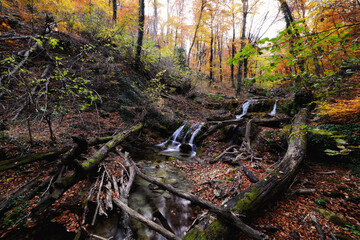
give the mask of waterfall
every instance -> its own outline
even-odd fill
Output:
[[[183,129],[187,123],[186,120],[183,125],[176,130],[169,139],[161,143],[156,145],[157,146],[161,147],[166,145],[167,143],[171,141],[171,142],[170,146],[175,147],[175,146],[181,144],[176,140],[180,137],[183,130]]]
[[[249,101],[248,101],[242,105],[243,112],[241,113],[243,114],[237,115],[236,114],[236,119],[241,119],[247,112],[249,107],[252,102],[250,99]]]
[[[270,114],[271,116],[275,116],[276,115],[277,101],[279,100],[276,100],[274,105],[273,108],[273,109]]]
[[[187,123],[185,122],[182,126],[178,128],[168,140],[162,143],[155,145],[160,147],[167,146],[167,149],[161,151],[161,154],[164,154],[174,156],[174,157],[187,159],[192,158],[196,155],[196,146],[194,146],[194,140],[196,136],[199,132],[204,124],[205,123],[200,123],[195,125],[191,125],[186,133],[183,137],[181,136],[184,128],[185,127]],[[190,140],[187,143],[187,136],[189,135],[191,134]]]
[[[193,145],[193,142],[196,135],[197,135],[201,128],[204,124],[203,122],[199,124],[197,128],[193,133],[189,142],[190,145]]]

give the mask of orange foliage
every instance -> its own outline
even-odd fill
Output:
[[[360,122],[360,97],[356,97],[355,99],[349,100],[339,100],[335,103],[323,103],[319,105],[319,109],[320,111],[318,115],[327,117],[327,121],[329,122],[338,123],[347,123]]]

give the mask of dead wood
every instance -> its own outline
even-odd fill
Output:
[[[277,196],[278,194],[287,189],[295,177],[299,166],[305,155],[306,149],[306,132],[304,128],[307,118],[307,109],[301,109],[293,122],[291,132],[288,138],[288,148],[286,154],[274,170],[263,179],[247,189],[222,206],[238,214],[248,214],[260,208],[263,208],[265,203]],[[205,227],[201,224],[185,235],[184,239],[192,239],[196,238],[201,239],[216,239],[220,238],[232,230],[226,225],[222,223],[216,222]]]
[[[116,206],[117,206],[121,209],[127,213],[133,218],[143,223],[149,227],[150,228],[159,233],[168,239],[176,240],[180,240],[181,238],[178,237],[174,234],[161,226],[150,220],[146,218],[134,210],[129,207],[119,199],[118,198],[114,198],[113,200]]]
[[[96,219],[97,215],[103,212],[101,205],[102,205],[102,202],[100,198],[105,175],[105,170],[103,170],[102,176],[101,178],[99,187],[97,196],[96,200],[97,204],[97,206],[94,213],[93,219],[91,225],[94,226]]]
[[[201,142],[207,137],[211,135],[217,131],[218,130],[228,125],[237,124],[242,124],[244,121],[243,117],[242,119],[238,119],[222,121],[210,121],[205,124],[195,140],[196,143],[200,143]]]
[[[123,183],[120,189],[120,198],[119,198],[124,204],[128,205],[128,200],[131,189],[133,184],[135,180],[136,173],[135,168],[130,162],[129,159],[130,157],[128,152],[125,152],[125,154],[122,154],[118,151],[119,155],[123,156],[123,161],[124,159],[125,165],[129,168],[128,172],[125,167],[125,169],[128,174],[128,182],[126,185],[123,181]],[[123,212],[122,213],[122,227],[123,225],[125,231],[126,239],[132,239],[133,235],[133,233],[131,229],[130,224],[129,214],[125,211]]]
[[[36,35],[38,36],[14,36],[2,37],[1,36],[0,41],[17,40],[27,39],[40,37],[40,35]]]
[[[316,189],[297,189],[297,190],[292,193],[294,194],[310,194],[316,192]]]
[[[244,223],[241,219],[236,216],[228,209],[218,206],[199,197],[179,189],[177,189],[168,184],[166,184],[148,176],[141,172],[134,162],[131,162],[135,168],[137,175],[145,180],[158,186],[163,189],[167,190],[171,193],[188,200],[197,205],[208,210],[216,215],[219,219],[219,220],[231,225],[239,229],[249,236],[255,239],[268,239],[268,236],[258,231],[253,229]]]
[[[255,183],[259,181],[259,180],[245,165],[240,161],[238,161],[239,165],[242,167],[243,171],[246,176],[250,181],[250,182]]]
[[[33,188],[34,186],[38,184],[38,181],[39,175],[37,176],[19,188],[14,192],[13,193],[6,196],[5,199],[1,199],[3,200],[0,205],[0,217],[9,209],[12,207],[13,203],[16,199],[17,198],[22,195],[26,192]]]
[[[116,146],[126,139],[128,136],[137,132],[142,128],[142,124],[139,124],[115,136],[101,148],[90,158],[82,164],[81,163],[82,171],[75,171],[68,173],[63,176],[60,175],[58,179],[52,184],[51,189],[40,201],[32,210],[32,215],[38,215],[55,201],[62,196],[64,192],[75,184],[79,181],[85,178],[87,174],[92,172],[92,170],[96,169],[103,159],[104,160],[108,153],[113,150]],[[99,208],[100,212],[102,210],[101,205]]]
[[[23,157],[20,157],[6,160],[0,161],[0,171],[2,171],[18,167],[25,164],[31,163],[36,161],[45,160],[45,159],[50,161],[55,159],[71,149],[71,147],[64,147],[66,148],[59,149],[52,151],[45,152]]]
[[[211,164],[215,163],[221,159],[224,155],[229,154],[234,152],[228,152],[231,150],[236,147],[237,147],[237,145],[233,145],[229,147],[223,152],[218,156],[209,162]]]
[[[318,221],[315,215],[310,214],[310,217],[313,223],[314,224],[317,231],[319,235],[321,240],[326,240],[326,237],[321,225]]]
[[[72,154],[69,152],[74,146],[75,145],[71,145],[66,147],[49,151],[26,156],[24,157],[19,157],[0,161],[0,172],[6,170],[11,169],[30,163],[42,160],[46,160],[45,159],[49,161],[54,160],[65,153]],[[100,144],[105,143],[113,139],[114,136],[110,136],[106,137],[100,137],[90,140],[88,143],[89,146],[94,146]]]

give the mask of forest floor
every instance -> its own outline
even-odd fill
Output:
[[[360,224],[360,177],[338,163],[325,163],[306,160],[301,166],[300,171],[291,187],[281,196],[264,206],[262,210],[249,218],[249,224],[255,228],[267,233],[272,239],[320,239],[317,231],[310,218],[310,214],[315,215],[327,234],[331,231],[339,239],[360,239],[358,228]],[[99,114],[95,111],[82,113],[76,115],[70,114],[55,120],[53,126],[57,140],[56,144],[49,141],[49,133],[46,124],[32,124],[33,144],[29,144],[28,132],[25,123],[18,122],[10,125],[8,129],[1,134],[7,138],[2,147],[7,149],[6,155],[10,156],[16,153],[29,154],[48,150],[49,146],[59,148],[67,144],[71,136],[81,134],[91,138],[108,133],[118,132],[128,127],[127,123],[123,122],[120,115],[116,113]],[[229,143],[218,141],[219,133],[215,133],[204,141],[197,156],[191,161],[182,161],[170,158],[167,164],[171,166],[175,166],[184,171],[194,184],[193,193],[218,205],[225,199],[220,196],[226,194],[230,197],[232,193],[226,191],[236,186],[238,191],[244,190],[252,184],[246,177],[242,177],[238,168],[222,162],[210,164],[209,161],[229,147]],[[78,232],[82,228],[90,228],[88,223],[82,224],[82,204],[91,185],[90,180],[83,180],[71,188],[38,219],[28,219],[25,225],[29,229],[35,229],[47,219],[62,224],[68,232]],[[49,175],[53,166],[53,162],[40,161],[17,168],[0,172],[0,195],[5,196],[14,191],[26,182],[40,174],[44,178]],[[209,117],[223,112],[223,110],[210,109],[205,107],[212,100],[206,97],[198,101],[192,101],[182,96],[176,96],[170,99],[164,99],[163,104],[158,110],[162,111],[177,110],[179,114],[188,120],[200,122]],[[16,239],[18,232],[11,222],[6,222],[8,214],[1,221],[0,238]],[[164,141],[161,137],[145,129],[145,135],[140,139],[150,146]],[[344,216],[340,226],[327,219],[319,212],[319,208]],[[114,164],[123,160],[118,156],[111,154],[105,163],[115,176],[119,174]],[[278,156],[265,151],[262,156],[264,160],[263,165],[267,168],[276,162]],[[269,171],[253,168],[252,162],[243,162],[260,179],[266,176]],[[26,217],[27,211],[36,202],[28,202],[25,209],[18,209],[20,217]],[[315,189],[315,193],[303,194],[297,193],[297,189]],[[22,235],[30,238],[34,236],[34,230],[30,230]],[[244,235],[238,239],[247,239]]]

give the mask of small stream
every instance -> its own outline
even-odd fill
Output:
[[[193,221],[193,209],[190,201],[181,198],[159,188],[159,187],[148,182],[139,177],[136,177],[128,202],[130,207],[147,218],[151,219],[176,235],[182,237]],[[158,148],[145,148],[142,156],[137,159],[133,159],[139,164],[142,171],[147,175],[157,179],[165,183],[170,184],[176,188],[186,191],[190,191],[193,187],[192,182],[186,177],[186,173],[176,168],[165,165],[165,161],[167,161],[167,157],[158,154]],[[124,234],[118,214],[115,213],[102,221],[99,221],[92,233],[107,238],[113,237],[116,240],[121,240],[125,239]],[[131,219],[131,227],[134,235],[134,239],[151,240],[166,240],[163,236],[157,233],[138,221]]]

